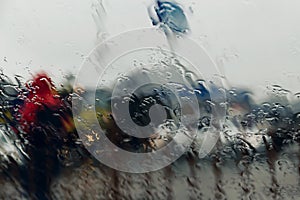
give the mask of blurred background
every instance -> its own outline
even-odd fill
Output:
[[[83,198],[96,199],[164,199],[298,199],[300,182],[299,173],[299,144],[291,145],[281,151],[275,152],[266,145],[262,147],[266,152],[255,156],[250,152],[254,149],[248,143],[256,140],[258,133],[247,137],[248,141],[233,139],[230,144],[247,156],[240,159],[231,159],[232,154],[220,145],[220,151],[206,160],[199,160],[189,153],[172,165],[159,171],[142,174],[129,174],[113,170],[99,163],[95,164],[91,159],[76,168],[67,168],[51,183],[50,196],[54,199],[79,199]],[[300,92],[300,38],[299,13],[300,1],[296,0],[229,0],[225,1],[213,0],[178,0],[177,2],[184,8],[191,31],[188,35],[205,48],[231,86],[242,87],[254,92],[253,98],[262,101],[275,86],[289,90],[289,94],[294,95]],[[17,74],[29,79],[35,72],[45,70],[55,82],[59,82],[70,73],[75,74],[79,71],[81,64],[97,44],[112,36],[134,29],[153,26],[147,10],[154,1],[148,0],[55,0],[49,1],[33,0],[0,0],[0,66],[8,76]],[[18,183],[2,177],[0,181],[2,186],[0,196],[5,199],[11,194],[22,199],[22,191],[18,189]],[[260,137],[259,141],[252,144],[268,144]],[[245,142],[240,146],[241,141]]]

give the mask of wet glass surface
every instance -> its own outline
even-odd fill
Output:
[[[117,0],[63,1],[37,1],[23,2],[0,0],[0,66],[2,70],[0,77],[0,187],[0,198],[31,199],[232,199],[300,199],[299,141],[300,119],[299,67],[300,63],[300,30],[298,24],[298,1],[260,1],[256,0],[220,2],[215,0],[209,1],[125,1],[121,3]],[[95,98],[95,107],[88,106],[81,110],[82,118],[73,119],[72,108],[72,99],[83,102],[92,96],[90,89],[77,85],[73,86],[77,73],[96,45],[111,37],[127,31],[144,27],[160,29],[172,48],[176,48],[176,41],[189,37],[202,47],[219,70],[218,78],[223,85],[214,84],[195,72],[188,62],[177,55],[148,50],[121,55],[111,63],[98,83]],[[103,138],[91,126],[94,122],[85,119],[92,119],[91,109],[96,111],[96,117],[108,140],[126,151],[139,153],[152,152],[163,148],[173,140],[180,144],[174,137],[174,132],[182,123],[180,117],[184,109],[193,114],[193,107],[186,108],[179,104],[181,98],[191,99],[195,94],[200,112],[197,124],[197,134],[187,151],[172,164],[156,171],[139,174],[122,172],[108,167],[97,160],[85,147]],[[151,136],[146,138],[135,137],[118,127],[117,118],[111,111],[121,105],[124,100],[129,102],[129,113],[135,125],[146,126],[155,118]],[[113,90],[119,80],[123,80],[124,92],[135,84],[151,80],[161,79],[172,80],[172,85],[147,84],[136,89],[134,94],[116,100],[112,98]],[[214,130],[218,135],[217,143],[204,159],[200,150],[205,136]],[[226,107],[224,123],[216,123],[211,116]],[[87,133],[84,138],[78,136],[73,120],[80,121]],[[176,88],[178,96],[165,86]],[[184,80],[184,84],[175,83],[175,79]],[[127,70],[126,66],[132,66],[138,70]],[[176,71],[168,70],[170,66],[176,66]],[[147,68],[150,63],[155,68]],[[108,45],[118,46],[117,42]],[[133,167],[138,164],[131,161]],[[152,110],[153,105],[160,105]],[[222,119],[218,114],[216,119]]]

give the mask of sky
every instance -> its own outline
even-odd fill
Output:
[[[70,72],[76,75],[86,56],[100,43],[105,39],[133,29],[152,27],[147,8],[154,1],[150,0],[55,0],[48,1],[43,0],[0,0],[0,66],[6,74],[18,74],[28,78],[33,73],[40,70],[45,70],[57,81],[61,80],[63,76]],[[300,38],[299,13],[300,1],[296,0],[229,0],[225,1],[215,0],[178,0],[185,10],[191,29],[189,36],[205,48],[209,55],[217,65],[221,72],[226,77],[230,84],[251,88],[259,95],[263,96],[266,91],[266,86],[276,84],[290,90],[294,93],[299,92],[298,87],[300,80]]]

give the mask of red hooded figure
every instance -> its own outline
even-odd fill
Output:
[[[56,126],[56,128],[63,128],[67,132],[73,130],[73,125],[71,115],[66,113],[66,105],[64,101],[60,96],[53,83],[51,79],[47,74],[43,73],[39,73],[34,76],[33,79],[26,84],[28,91],[24,98],[24,104],[20,106],[19,112],[20,116],[20,123],[23,129],[26,133],[30,132],[31,128],[39,126],[43,124],[52,124]]]

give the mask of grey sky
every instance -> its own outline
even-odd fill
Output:
[[[268,84],[278,84],[295,92],[299,92],[297,88],[300,81],[300,37],[299,14],[300,0],[229,0],[225,1],[215,0],[181,0],[180,2],[184,7],[188,16],[192,32],[191,37],[204,46],[231,83],[247,86],[259,92]],[[102,22],[95,17],[95,8],[101,9],[97,0],[29,0],[25,1],[19,0],[0,0],[0,66],[8,73],[12,74],[16,73],[29,77],[28,71],[33,72],[39,69],[45,69],[58,81],[66,71],[77,72],[84,58],[95,46],[101,39],[98,31],[105,31],[107,36],[115,35],[128,30],[144,27],[150,27],[151,23],[147,11],[147,5],[151,4],[151,0],[103,0],[105,11],[102,16]],[[99,23],[104,23],[100,25],[95,23],[95,19]]]

